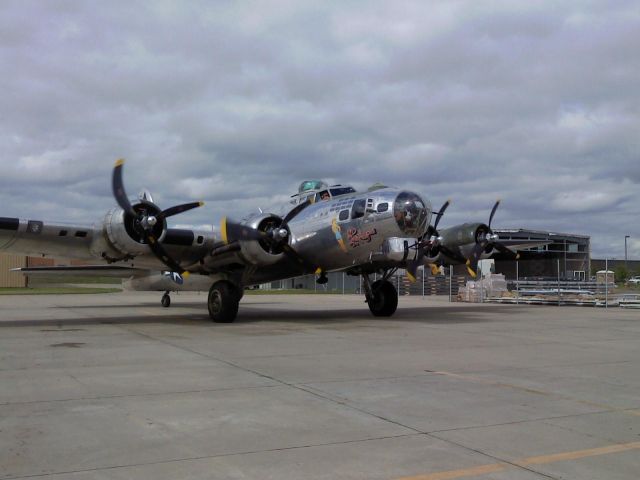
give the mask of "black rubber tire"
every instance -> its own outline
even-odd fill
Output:
[[[213,284],[210,288],[208,299],[208,307],[210,318],[217,323],[230,323],[234,321],[238,313],[240,295],[238,293],[238,289],[231,283],[227,281],[220,281]]]
[[[162,307],[167,308],[169,308],[171,303],[171,299],[169,295],[168,294],[164,294],[162,297],[161,302]]]
[[[387,281],[378,280],[372,284],[373,298],[366,299],[371,312],[374,316],[387,317],[392,316],[396,311],[398,303],[398,294],[396,289],[393,284]]]

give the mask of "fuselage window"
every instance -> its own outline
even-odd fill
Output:
[[[339,214],[339,220],[342,221],[347,220],[349,217],[349,210],[341,210]]]
[[[385,203],[381,203],[377,205],[377,212],[382,213],[382,212],[386,212],[388,209],[388,204],[386,201]]]
[[[351,218],[356,219],[364,216],[366,203],[365,199],[360,199],[354,201],[352,209],[352,214]]]

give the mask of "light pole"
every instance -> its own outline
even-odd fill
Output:
[[[627,263],[628,259],[627,254],[627,239],[630,238],[630,235],[625,235],[624,239],[625,241],[625,269],[628,269]]]

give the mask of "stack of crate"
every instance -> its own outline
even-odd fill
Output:
[[[475,303],[480,302],[488,298],[501,297],[507,290],[507,283],[503,274],[487,274],[484,277],[477,281],[468,281],[465,286],[460,288],[458,296],[459,301]]]

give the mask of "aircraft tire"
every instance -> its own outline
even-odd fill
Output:
[[[230,323],[234,321],[237,315],[239,304],[239,296],[237,292],[237,288],[231,283],[227,281],[220,281],[213,284],[210,289],[208,297],[208,306],[209,314],[212,320],[217,323]]]
[[[171,299],[169,295],[168,294],[164,294],[162,297],[161,302],[162,307],[166,308],[170,307],[171,301]]]
[[[372,284],[373,298],[369,298],[367,303],[372,314],[375,316],[386,317],[391,316],[396,312],[398,301],[398,294],[396,289],[393,284],[387,281],[378,280]]]

